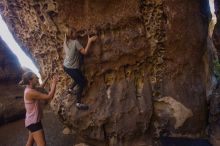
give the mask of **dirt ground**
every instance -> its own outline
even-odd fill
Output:
[[[58,120],[52,112],[53,111],[47,110],[45,111],[44,112],[44,116],[43,121],[42,121],[45,133],[46,138],[47,146],[73,146],[74,144],[74,137],[71,135],[65,135],[62,133],[63,127],[63,126]],[[28,135],[28,131],[27,130],[24,126],[24,119],[20,120],[0,126],[0,146],[25,146]]]

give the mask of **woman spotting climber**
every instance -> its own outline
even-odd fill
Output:
[[[64,65],[64,71],[74,80],[74,84],[69,88],[69,91],[72,92],[75,86],[78,85],[79,89],[76,92],[77,99],[76,100],[76,107],[79,109],[83,110],[87,110],[88,108],[88,106],[84,104],[81,103],[82,94],[83,90],[85,87],[87,82],[80,68],[82,64],[82,55],[86,55],[87,54],[92,42],[94,42],[97,38],[97,36],[88,37],[88,41],[86,46],[85,48],[81,45],[77,39],[78,37],[78,35],[75,29],[71,28],[65,36],[64,41],[64,45],[65,57],[63,65]]]
[[[22,85],[26,85],[26,87],[24,91],[24,101],[26,112],[25,122],[25,126],[29,131],[29,136],[27,141],[26,146],[33,146],[34,142],[38,145],[36,146],[45,146],[46,144],[45,137],[43,129],[41,122],[42,114],[42,110],[40,104],[40,100],[48,100],[53,98],[55,93],[56,88],[56,84],[58,80],[58,76],[54,76],[51,84],[51,88],[49,93],[43,93],[39,91],[39,87],[36,87],[39,85],[38,78],[33,72],[25,72],[22,77],[22,81],[18,84]],[[42,89],[46,82],[42,82],[44,83],[41,86]]]

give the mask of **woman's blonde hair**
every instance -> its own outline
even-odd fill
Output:
[[[27,71],[29,72],[26,72],[22,75],[22,79],[19,83],[19,85],[28,85],[30,80],[33,78],[34,73],[30,71]]]

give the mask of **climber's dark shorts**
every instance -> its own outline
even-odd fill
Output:
[[[32,133],[39,130],[43,129],[41,122],[37,122],[39,123],[32,124],[26,127],[30,132],[31,130],[31,134]]]

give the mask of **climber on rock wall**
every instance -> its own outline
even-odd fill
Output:
[[[76,85],[78,86],[78,90],[73,94],[76,94],[77,98],[76,99],[76,107],[79,109],[84,110],[88,110],[88,105],[84,104],[81,103],[82,93],[86,85],[87,81],[83,74],[81,70],[82,62],[82,57],[87,54],[90,47],[93,41],[94,42],[97,38],[97,36],[91,36],[93,37],[88,36],[88,40],[87,44],[85,48],[79,43],[78,38],[78,34],[75,28],[69,28],[67,34],[65,34],[64,42],[63,46],[64,48],[65,56],[63,66],[64,66],[64,70],[74,81],[74,82],[70,87],[68,90],[72,94],[74,90]]]

